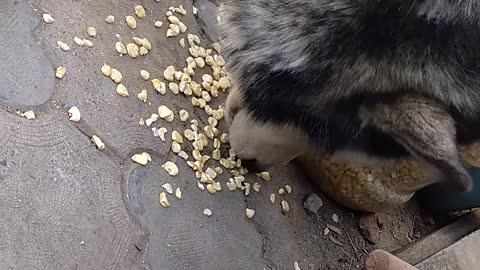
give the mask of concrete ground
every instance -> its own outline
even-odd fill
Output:
[[[420,270],[447,270],[451,269],[458,270],[463,270],[478,269],[480,260],[478,257],[478,251],[480,247],[480,230],[472,233],[462,239],[454,244],[437,253],[415,266]]]
[[[228,192],[224,184],[229,177],[225,174],[220,177],[224,190],[214,195],[199,190],[193,173],[183,160],[170,151],[170,140],[163,142],[153,136],[150,128],[138,124],[140,118],[147,118],[161,105],[168,105],[177,116],[171,124],[160,120],[152,126],[183,130],[189,126],[178,119],[178,111],[183,108],[204,124],[208,116],[203,111],[193,108],[189,100],[182,95],[157,95],[148,81],[143,81],[138,74],[141,69],[149,70],[152,78],[163,79],[163,70],[170,65],[182,67],[189,51],[178,46],[179,37],[166,39],[165,34],[168,23],[164,15],[169,6],[183,4],[189,14],[181,18],[190,33],[201,34],[192,12],[192,3],[185,0],[172,2],[147,0],[60,1],[50,0],[2,0],[0,6],[0,168],[0,269],[44,270],[71,269],[110,269],[121,270],[150,269],[292,269],[296,260],[302,269],[360,269],[366,253],[375,247],[365,241],[357,229],[358,215],[338,206],[321,195],[325,202],[318,215],[308,215],[303,206],[303,199],[315,190],[293,166],[271,169],[272,181],[265,182],[250,174],[246,181],[261,183],[261,192],[245,196],[240,192]],[[379,216],[383,225],[382,240],[375,246],[392,251],[409,243],[429,230],[412,204]],[[134,59],[127,56],[120,57],[114,48],[118,35],[125,44],[134,36],[148,37],[153,47],[148,55]],[[131,96],[127,98],[115,94],[115,84],[101,73],[100,67],[105,63],[120,70]],[[168,182],[184,191],[182,201],[170,196],[170,208],[162,208],[158,202],[161,186]],[[293,193],[280,196],[289,202],[291,210],[286,216],[281,213],[279,203],[271,204],[267,197],[286,184],[292,185]],[[126,26],[124,16],[133,15],[135,4],[145,5],[147,17],[137,20],[138,26],[134,32]],[[75,46],[73,36],[87,38],[85,28],[89,26],[96,27],[95,47],[89,48]],[[145,151],[153,155],[152,164],[140,166],[130,160],[132,154]],[[180,175],[171,178],[160,166],[169,159],[179,165]],[[77,123],[69,122],[67,110],[76,105],[82,113],[82,120]],[[99,136],[107,146],[102,152],[94,147],[89,138],[94,134]],[[54,79],[54,69],[60,65],[67,67],[64,79]],[[324,234],[327,223],[341,228],[341,234]],[[142,89],[148,89],[148,103],[140,102],[135,96]],[[55,23],[45,24],[41,18],[42,13],[50,13],[55,19]],[[247,220],[244,214],[246,206],[256,210],[255,218]],[[56,44],[60,39],[72,47],[68,52],[61,51]],[[36,119],[27,120],[17,112],[35,111]],[[115,24],[105,24],[106,15],[115,15]],[[209,218],[201,213],[207,207],[214,213]],[[224,93],[213,103],[216,107],[225,99]],[[161,28],[154,28],[155,19],[165,22]],[[334,213],[340,217],[337,225],[332,219]],[[204,47],[211,46],[207,40],[201,40]],[[219,129],[226,130],[223,121]]]

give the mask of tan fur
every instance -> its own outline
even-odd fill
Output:
[[[231,146],[235,151],[238,156],[245,160],[254,159],[264,166],[269,166],[277,164],[285,164],[307,151],[309,144],[306,137],[299,130],[289,126],[278,126],[268,123],[261,123],[253,121],[246,113],[243,109],[236,113],[230,127],[229,139]]]

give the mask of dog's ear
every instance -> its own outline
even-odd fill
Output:
[[[422,159],[434,166],[444,175],[447,180],[451,182],[456,190],[464,192],[470,191],[474,185],[470,175],[466,170],[460,157],[456,141],[456,130],[454,121],[447,111],[437,104],[430,100],[420,97],[413,97],[409,96],[399,98],[394,102],[386,104],[377,104],[372,107],[362,107],[360,111],[360,117],[366,124],[370,124],[389,135],[402,145],[414,156]]]

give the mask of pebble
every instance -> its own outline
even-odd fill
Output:
[[[332,216],[332,220],[336,223],[340,222],[339,221],[339,218],[337,214],[333,214]]]
[[[323,202],[321,198],[316,194],[315,193],[311,193],[304,202],[303,206],[308,212],[314,214],[318,214],[318,210],[323,206]]]

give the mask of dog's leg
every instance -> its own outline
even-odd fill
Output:
[[[450,115],[440,106],[429,100],[419,97],[404,97],[391,104],[377,104],[372,107],[363,107],[360,112],[360,116],[367,124],[371,124],[387,134],[391,136],[401,144],[416,157],[424,159],[435,167],[450,181],[455,185],[455,188],[461,191],[468,191],[472,189],[473,184],[470,176],[462,163],[458,150],[456,140],[456,130],[454,121]]]

